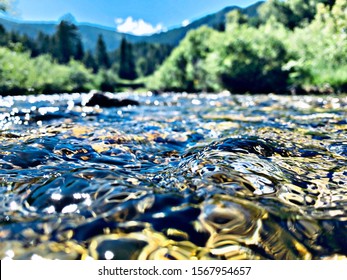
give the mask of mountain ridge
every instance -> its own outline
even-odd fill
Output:
[[[249,16],[253,18],[257,14],[256,10],[264,1],[259,1],[245,8],[241,8],[237,6],[229,6],[215,13],[212,13],[203,17],[193,21],[186,26],[176,27],[163,32],[150,35],[137,36],[135,35],[117,32],[114,28],[91,23],[77,22],[76,26],[78,27],[83,45],[84,45],[85,49],[93,50],[95,46],[98,37],[101,33],[103,37],[108,50],[112,51],[118,48],[123,37],[132,43],[137,43],[141,42],[165,44],[176,46],[185,36],[190,30],[196,29],[204,25],[215,27],[224,23],[226,14],[233,10],[237,9]],[[21,34],[25,34],[31,38],[35,39],[40,32],[50,35],[54,34],[57,25],[60,21],[50,21],[46,22],[32,21],[26,21],[14,19],[10,19],[7,17],[0,17],[0,23],[8,31],[13,31]]]

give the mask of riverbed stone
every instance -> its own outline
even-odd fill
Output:
[[[89,100],[86,104],[86,106],[91,106],[89,107],[97,106],[97,105],[101,107],[107,108],[120,107],[133,106],[137,106],[141,105],[137,101],[129,99],[121,99],[123,100],[117,99],[113,99],[106,96],[105,94],[101,93],[95,93]]]

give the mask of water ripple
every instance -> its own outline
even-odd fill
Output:
[[[275,259],[342,259],[346,257],[347,207],[347,97],[252,96],[197,94],[165,94],[161,95],[121,93],[116,97],[136,99],[142,106],[111,109],[83,106],[89,95],[84,94],[18,97],[0,97],[0,241],[0,259],[6,259]]]

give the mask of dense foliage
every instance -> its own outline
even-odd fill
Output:
[[[31,39],[26,35],[13,32],[7,32],[4,27],[0,25],[0,47],[2,47],[1,60],[7,62],[0,66],[1,79],[0,84],[0,94],[7,94],[31,92],[42,93],[69,91],[88,89],[92,87],[113,92],[124,85],[124,79],[133,80],[138,77],[148,76],[154,72],[171,52],[172,47],[162,45],[146,43],[132,44],[123,39],[121,47],[113,52],[108,52],[102,34],[98,38],[94,51],[89,50],[85,51],[80,36],[78,28],[72,23],[63,20],[57,27],[55,34],[51,36],[40,32],[35,40]],[[41,60],[46,60],[44,66],[51,69],[47,72],[41,74]],[[46,81],[46,73],[50,75]],[[33,80],[36,75],[38,80]],[[5,65],[11,65],[10,69]],[[11,61],[12,57],[16,58]]]
[[[119,48],[112,52],[108,51],[102,35],[97,38],[94,50],[84,49],[78,28],[71,22],[62,20],[53,35],[39,33],[36,39],[31,39],[27,35],[6,31],[0,24],[0,94],[31,92],[39,93],[88,90],[94,88],[110,91],[114,91],[124,86],[141,86],[137,78],[149,77],[145,79],[148,89],[168,91],[209,91],[218,92],[226,89],[236,93],[253,92],[301,93],[310,92],[347,92],[347,2],[343,0],[270,0],[259,6],[257,18],[253,10],[249,18],[244,10],[235,9],[227,15],[225,26],[218,28],[204,26],[189,33],[174,50],[170,45],[143,43],[132,44],[124,37]],[[9,9],[8,1],[0,0],[0,10]]]
[[[93,80],[94,79],[89,69],[87,69],[79,62],[72,60],[71,59],[68,65],[62,65],[58,64],[52,60],[51,56],[47,55],[42,55],[35,58],[31,58],[29,53],[6,49],[7,48],[0,47],[0,93],[12,94],[35,93],[43,93],[68,91],[66,92],[89,90],[94,87]]]
[[[186,37],[149,81],[148,85],[157,90],[202,91],[219,91],[225,89],[235,92],[264,92],[313,91],[318,92],[347,91],[347,2],[343,0],[330,1],[324,0],[310,0],[302,1],[294,0],[282,1],[272,0],[265,3],[260,9],[260,17],[257,24],[238,11],[231,12],[228,16],[225,32],[219,32],[206,27],[190,32]]]

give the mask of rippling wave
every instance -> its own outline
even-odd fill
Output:
[[[0,259],[6,259],[234,259],[344,259],[347,255],[347,97],[243,96],[235,96],[223,93],[217,95],[171,94],[122,94],[109,96],[132,98],[140,103],[140,107],[112,108],[87,107],[82,105],[90,96],[83,94],[0,98]]]

